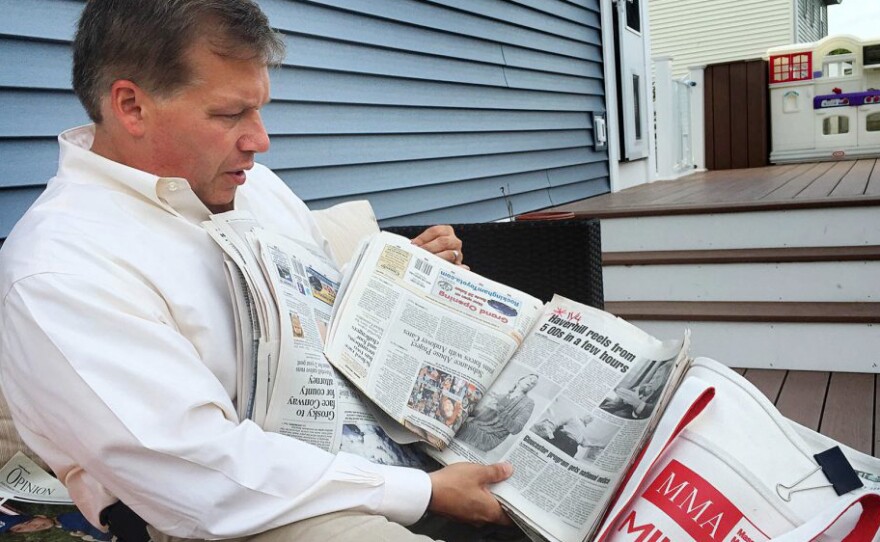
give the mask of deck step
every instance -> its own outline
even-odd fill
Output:
[[[661,205],[650,203],[641,205],[628,203],[616,207],[612,204],[600,209],[586,206],[581,202],[554,207],[549,210],[556,212],[570,212],[579,218],[598,218],[603,219],[660,216],[712,214],[777,211],[786,211],[802,209],[821,209],[847,207],[848,208],[865,206],[874,207],[880,206],[880,197],[871,197],[860,196],[856,197],[817,198],[811,199],[769,201],[764,200],[741,202],[684,203]],[[590,200],[583,200],[590,203]]]
[[[880,211],[877,207],[861,206],[857,207],[832,207],[771,211],[761,211],[661,216],[638,216],[630,218],[602,218],[602,246],[607,252],[761,249],[796,247],[839,247],[880,245]]]
[[[755,248],[749,249],[633,251],[605,252],[602,257],[602,266],[665,265],[722,264],[751,263],[791,263],[847,261],[880,261],[880,245],[864,246]]]
[[[853,324],[880,324],[880,302],[697,302],[675,301],[627,301],[625,302],[606,302],[605,309],[609,312],[627,320],[727,322],[798,323]]]

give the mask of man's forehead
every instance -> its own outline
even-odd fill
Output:
[[[256,56],[245,58],[217,53],[207,45],[203,44],[188,51],[186,58],[192,77],[189,86],[206,93],[206,98],[212,101],[220,101],[231,105],[254,106],[268,103],[269,97],[268,92],[269,88],[268,65]]]

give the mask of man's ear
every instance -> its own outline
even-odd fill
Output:
[[[120,79],[115,81],[111,86],[108,106],[112,115],[124,130],[134,137],[141,137],[146,130],[145,120],[152,104],[151,97],[140,87],[135,83],[129,80]]]

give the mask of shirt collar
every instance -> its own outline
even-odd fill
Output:
[[[196,196],[186,179],[177,177],[160,177],[111,160],[91,151],[96,129],[93,123],[64,131],[59,135],[60,155],[58,177],[64,176],[68,174],[117,189],[126,188],[139,194],[175,215],[180,215],[194,222],[198,223],[209,218],[211,212]]]

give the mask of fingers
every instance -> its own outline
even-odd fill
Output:
[[[424,245],[434,241],[439,238],[448,237],[456,238],[452,227],[448,225],[436,225],[426,229],[426,230],[412,240],[413,244],[424,248]],[[460,243],[459,246],[455,247],[450,246],[444,248],[460,248]]]
[[[497,464],[487,465],[483,470],[483,476],[482,483],[484,485],[497,483],[508,479],[513,473],[513,466],[509,463],[495,463]]]
[[[501,507],[497,500],[489,491],[488,486],[511,477],[513,471],[512,466],[506,463],[485,466],[471,463],[457,463],[430,474],[432,485],[432,496],[429,508],[432,512],[453,518],[457,520],[475,524],[494,523],[507,525],[512,522]]]
[[[441,258],[445,260],[449,261],[457,265],[462,265],[463,257],[463,253],[459,250],[446,250],[435,254]]]
[[[462,241],[456,236],[452,227],[447,225],[437,225],[429,228],[412,240],[412,243],[446,260],[456,264],[461,264],[463,260],[462,247]]]

